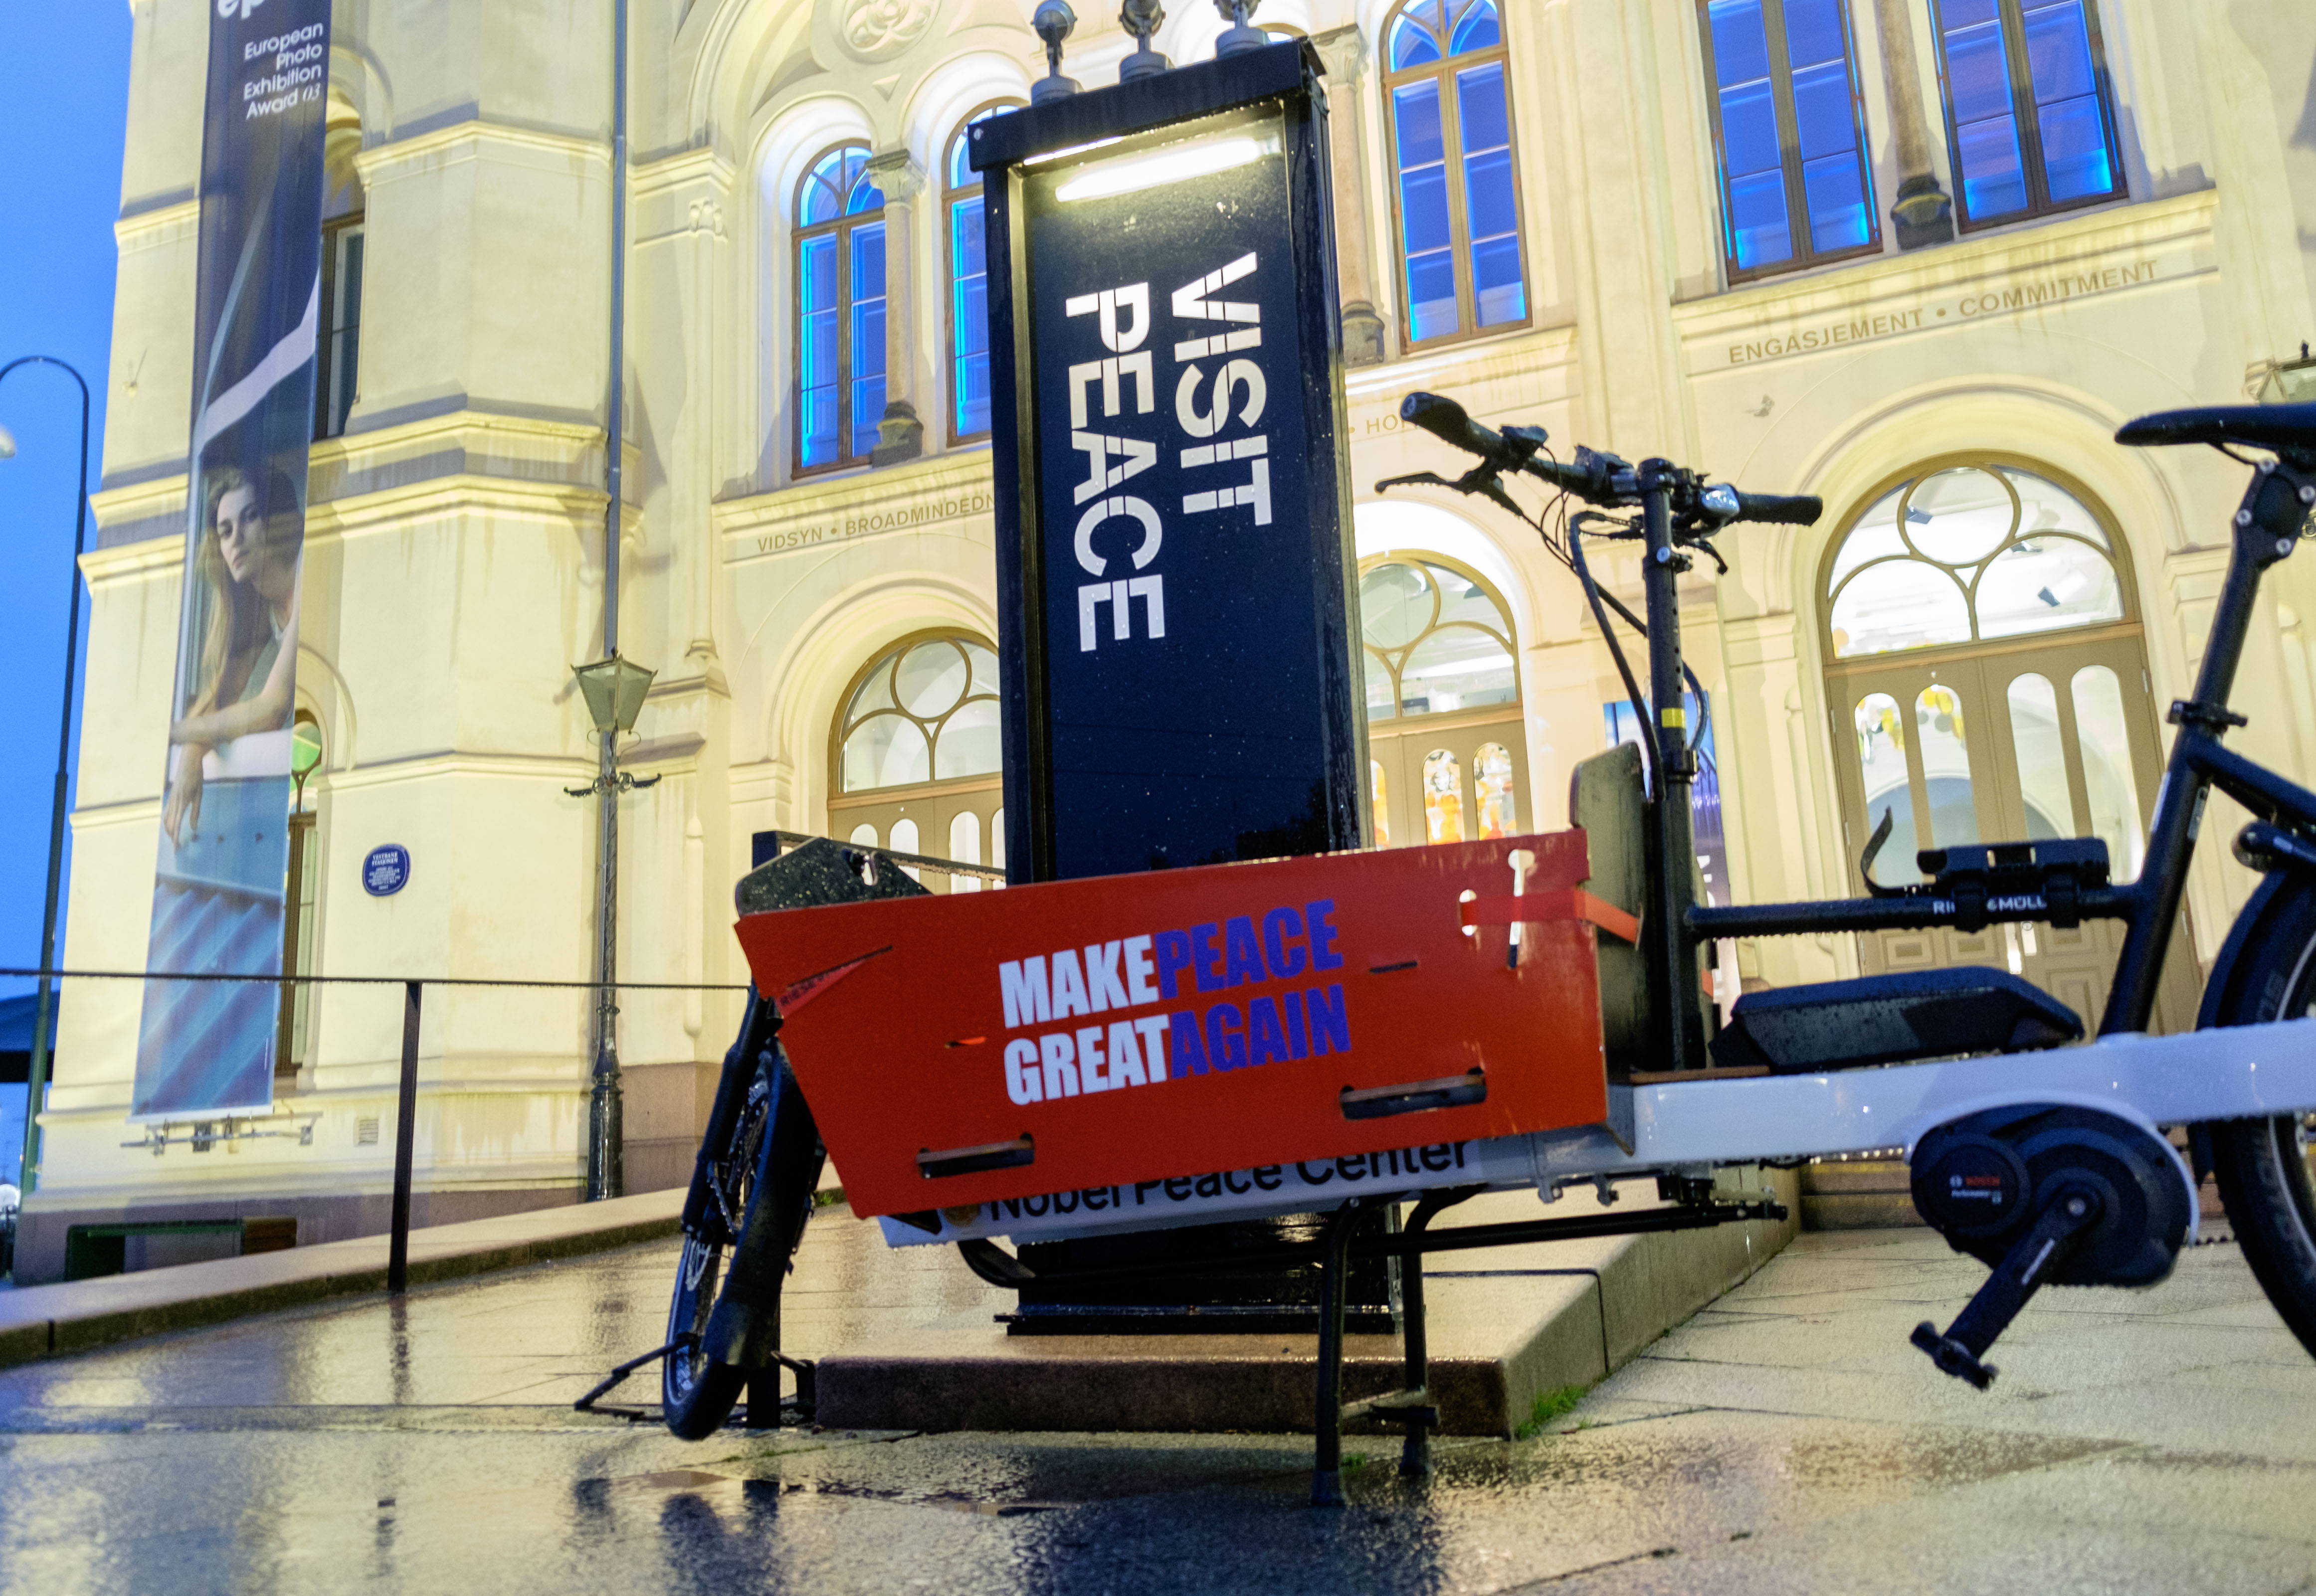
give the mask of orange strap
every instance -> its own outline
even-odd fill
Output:
[[[1462,901],[1459,906],[1461,924],[1466,927],[1577,920],[1588,922],[1626,944],[1636,945],[1639,929],[1637,918],[1580,888]]]

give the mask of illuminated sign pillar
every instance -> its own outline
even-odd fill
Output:
[[[975,124],[969,151],[985,183],[1008,866],[1014,881],[1037,882],[1356,847],[1365,843],[1364,727],[1324,99],[1316,52],[1296,40],[1075,94]]]
[[[1296,41],[1059,98],[972,126],[969,158],[984,177],[1008,871],[1013,882],[1041,882],[1358,847],[1367,842],[1364,726],[1324,98],[1316,52]],[[1110,1287],[1025,1288],[1021,1324],[1098,1331],[1116,1309],[1147,1329],[1151,1312],[1184,1315],[1180,1328],[1291,1328],[1314,1311],[1308,1281],[1239,1271]],[[1189,1258],[1301,1235],[1294,1220],[1169,1230],[1162,1244]],[[1102,1264],[1120,1243],[1082,1240],[1026,1246],[1039,1266]],[[1352,1277],[1355,1323],[1386,1311],[1380,1269]]]

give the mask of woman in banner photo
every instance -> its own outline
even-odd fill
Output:
[[[225,466],[209,472],[205,483],[207,512],[193,563],[195,578],[206,590],[206,613],[194,688],[170,730],[171,758],[163,826],[173,844],[183,846],[185,828],[200,824],[205,755],[240,736],[288,727],[292,711],[303,516],[295,491],[282,473],[269,473],[263,494],[240,468]]]

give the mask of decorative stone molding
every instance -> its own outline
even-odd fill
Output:
[[[867,164],[867,171],[876,181],[884,196],[887,210],[913,200],[924,191],[925,183],[923,173],[907,149],[898,149],[872,155]]]
[[[846,0],[839,32],[848,51],[864,62],[882,61],[902,53],[926,35],[933,18],[933,0]]]
[[[1347,91],[1356,87],[1362,78],[1368,54],[1361,30],[1353,23],[1311,35],[1310,40],[1321,57],[1327,72],[1331,91]]]

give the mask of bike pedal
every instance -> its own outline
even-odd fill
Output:
[[[1965,1344],[1939,1334],[1933,1323],[1926,1320],[1917,1325],[1910,1338],[1912,1344],[1923,1351],[1944,1373],[1963,1379],[1982,1392],[1990,1388],[1999,1371],[1995,1366],[1982,1362]]]

